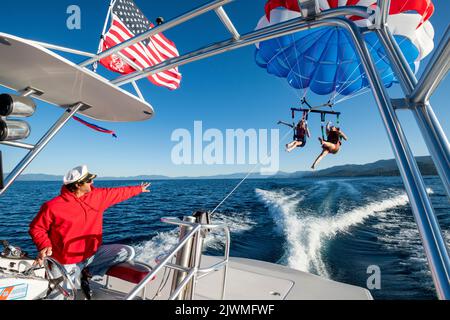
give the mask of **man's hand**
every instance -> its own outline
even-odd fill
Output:
[[[150,193],[150,190],[147,189],[151,186],[151,183],[143,183],[141,184],[142,190],[142,192],[145,193]]]
[[[34,263],[34,265],[37,265],[42,266],[43,264],[43,259],[48,256],[52,256],[52,247],[47,247],[40,251],[37,258]]]

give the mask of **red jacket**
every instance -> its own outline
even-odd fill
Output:
[[[74,264],[84,261],[94,255],[102,243],[103,213],[109,207],[138,195],[142,192],[142,186],[133,187],[113,188],[109,189],[105,188],[96,188],[92,187],[92,191],[80,198],[78,198],[65,187],[62,188],[61,195],[45,203],[41,208],[38,214],[30,225],[29,232],[39,251],[47,247],[51,247],[53,252],[53,258],[63,264]]]

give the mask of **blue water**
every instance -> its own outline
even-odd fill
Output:
[[[227,222],[231,228],[232,236],[231,255],[277,263],[334,280],[363,287],[367,287],[367,268],[372,265],[379,266],[381,271],[381,290],[370,290],[376,299],[436,299],[435,291],[419,236],[401,180],[397,177],[382,177],[378,178],[247,180],[233,196],[219,209],[214,218],[218,222]],[[160,217],[180,217],[201,209],[212,210],[237,184],[239,180],[184,180],[180,181],[153,181],[152,193],[143,195],[111,208],[105,213],[104,226],[104,242],[109,243],[121,242],[136,247],[139,261],[153,262],[156,257],[168,251],[177,241],[175,227],[160,222]],[[29,224],[42,203],[59,194],[60,184],[56,182],[17,182],[0,200],[0,239],[6,239],[33,254],[37,253],[27,233]],[[450,244],[450,203],[437,177],[426,177],[425,181],[447,243]],[[222,252],[223,239],[220,234],[215,234],[206,242],[210,254]],[[96,186],[132,185],[136,182],[96,182]]]

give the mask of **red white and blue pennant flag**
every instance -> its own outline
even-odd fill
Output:
[[[90,128],[96,131],[108,134],[110,134],[115,138],[117,138],[117,136],[114,131],[107,129],[86,121],[76,116],[73,116],[73,119]]]
[[[142,12],[132,0],[116,0],[112,8],[111,14],[112,18],[111,27],[103,37],[102,48],[102,52],[154,27],[154,25],[146,18]],[[179,53],[174,43],[160,33],[122,50],[119,52],[135,63],[142,69],[151,67],[171,58],[178,57]],[[177,67],[151,75],[148,78],[153,84],[174,90],[180,87],[182,76]],[[99,62],[109,70],[123,74],[127,74],[137,71],[125,61],[118,54],[114,54],[101,60]]]

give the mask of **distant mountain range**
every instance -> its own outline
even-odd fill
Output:
[[[337,166],[318,171],[301,171],[290,173],[284,172],[280,172],[275,175],[269,176],[256,173],[250,175],[249,179],[261,179],[274,178],[278,179],[293,178],[335,177],[361,177],[384,176],[400,176],[395,159],[389,160],[382,160],[372,163],[361,165],[355,165],[351,164],[347,165]],[[174,178],[161,175],[144,175],[129,177],[100,177],[96,180],[111,181],[135,180],[139,181],[170,180],[205,179],[243,179],[247,174],[245,173],[230,174],[198,177],[178,177]],[[438,175],[430,156],[416,157],[415,158],[423,175]],[[62,177],[57,175],[37,174],[24,174],[18,179],[21,181],[60,181]]]
[[[348,165],[338,166],[315,172],[308,172],[305,176],[312,177],[361,177],[368,176],[366,177],[375,176],[399,176],[400,174],[396,161],[392,159],[390,160],[381,160],[373,163],[361,165]],[[415,157],[422,175],[437,175],[437,171],[430,156]]]

